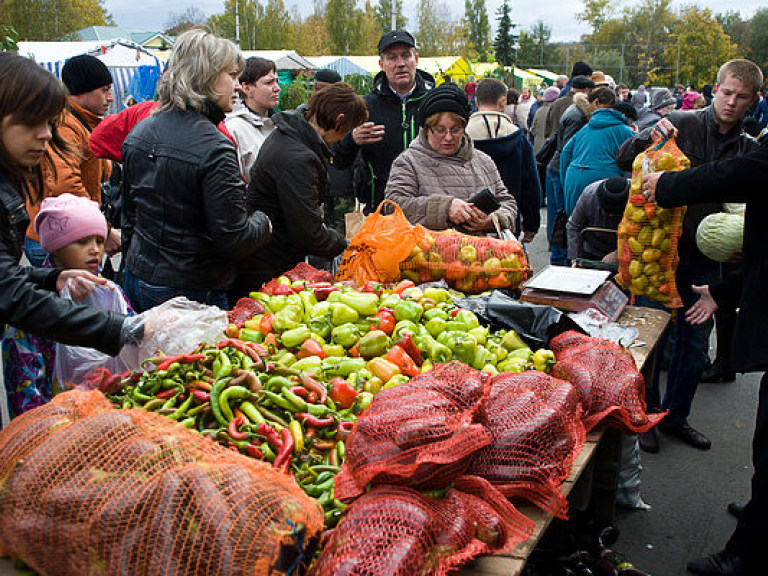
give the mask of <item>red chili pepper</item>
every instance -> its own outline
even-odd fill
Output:
[[[358,392],[351,383],[344,379],[339,377],[340,378],[334,378],[330,381],[331,387],[330,396],[334,403],[341,409],[348,409],[353,405],[357,397]]]
[[[333,424],[334,418],[331,416],[324,418],[320,418],[308,413],[304,412],[295,413],[295,418],[301,420],[308,426],[317,428],[321,428],[329,426]]]
[[[274,467],[280,468],[287,460],[290,465],[291,452],[292,453],[294,446],[294,442],[293,437],[289,428],[283,428],[280,432],[280,437],[282,441],[282,446],[278,451],[276,458],[274,462]]]
[[[157,370],[167,370],[173,363],[186,364],[191,364],[200,360],[204,360],[207,356],[204,354],[182,354],[175,356],[161,357],[150,360],[153,363],[157,364]]]
[[[321,345],[316,340],[309,338],[303,342],[296,356],[300,359],[311,356],[317,356],[323,359],[327,356]]]
[[[421,372],[412,358],[406,352],[401,346],[394,346],[382,357],[391,362],[397,366],[402,374],[412,377],[418,376]]]
[[[319,404],[325,404],[328,395],[328,391],[324,385],[313,378],[309,374],[301,372],[300,379],[303,386],[307,389],[319,395]]]
[[[363,286],[359,291],[366,293],[374,293],[378,295],[381,295],[383,288],[382,284],[378,282],[370,280],[367,280]]]
[[[415,286],[414,282],[410,280],[401,280],[391,291],[391,293],[401,295],[403,291],[404,291]]]
[[[260,460],[264,460],[264,455],[259,448],[249,443],[245,445],[245,449],[248,456]]]
[[[354,423],[352,422],[343,421],[338,423],[337,431],[335,437],[336,440],[346,441],[346,440],[354,425]]]
[[[307,398],[308,394],[308,393],[307,389],[302,386],[292,386],[294,387],[289,387],[289,390],[294,394],[298,396],[303,398]]]
[[[246,419],[243,415],[239,415],[229,422],[228,428],[228,432],[230,437],[235,440],[246,440],[248,436],[247,432],[242,432],[238,430],[238,427],[246,423]]]
[[[166,400],[169,399],[179,393],[179,389],[175,388],[169,388],[171,389],[166,389],[159,392],[155,394],[155,398]]]
[[[371,325],[371,329],[377,329],[383,331],[389,336],[391,336],[395,328],[396,322],[393,311],[387,308],[380,308],[373,318],[378,320],[376,327],[372,321]]]
[[[246,346],[256,352],[260,357],[264,357],[269,355],[269,354],[266,348],[260,344],[253,342],[245,342]]]
[[[292,456],[290,453],[279,468],[282,473],[284,474],[288,474],[290,470],[290,466],[292,461]]]
[[[422,362],[423,362],[420,350],[414,341],[410,333],[404,332],[401,339],[395,344],[401,347],[411,358],[417,366],[421,366]]]
[[[203,404],[210,401],[210,393],[196,388],[191,389],[191,393],[194,398],[198,403]]]
[[[267,424],[262,422],[258,424],[257,430],[257,434],[265,437],[272,448],[276,451],[282,450],[283,444],[279,434],[271,427]]]

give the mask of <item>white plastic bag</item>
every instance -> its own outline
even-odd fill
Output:
[[[217,343],[223,338],[228,322],[227,312],[217,307],[205,305],[182,297],[176,297],[140,315],[145,318],[144,331],[144,338],[138,346],[126,346],[121,354],[128,362],[130,369],[139,369],[142,362],[159,354],[166,355],[175,355],[192,352],[202,343]]]
[[[113,357],[92,348],[72,346],[57,343],[54,368],[54,379],[60,386],[65,387],[71,384],[81,384],[85,376],[97,368],[106,368],[112,373],[120,374],[130,368],[123,354]],[[105,285],[97,285],[81,304],[126,315],[129,310],[127,302],[118,287],[113,282],[109,282]],[[65,284],[59,295],[63,298],[72,299],[69,285]]]

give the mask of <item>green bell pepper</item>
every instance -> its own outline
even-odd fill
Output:
[[[505,372],[509,372],[514,373],[523,372],[528,370],[528,363],[524,359],[520,358],[509,358],[497,365],[497,369]]]
[[[555,364],[556,360],[554,353],[551,350],[542,348],[536,351],[533,356],[534,367],[536,370],[548,373]]]
[[[494,365],[489,363],[483,366],[482,371],[490,374],[494,376],[498,375],[499,373],[498,369]]]
[[[282,345],[287,348],[295,348],[301,346],[301,344],[311,336],[311,332],[310,328],[304,325],[299,326],[299,327],[283,332],[280,339]]]
[[[379,303],[379,299],[377,295],[373,293],[348,292],[341,295],[340,302],[348,306],[353,309],[359,314],[363,316],[370,316],[375,315],[378,311]]]
[[[331,345],[327,344],[322,346],[323,350],[327,357],[342,357],[346,356],[346,351],[342,345],[336,344]]]
[[[279,311],[275,315],[272,327],[273,331],[280,333],[297,328],[302,324],[302,310],[293,306],[286,305]]]
[[[309,322],[309,327],[312,332],[319,335],[326,341],[331,335],[333,327],[328,317],[322,316],[324,317],[316,317],[312,318]]]
[[[442,332],[446,329],[447,323],[445,319],[438,317],[434,317],[428,321],[425,325],[426,329],[432,337],[436,337]]]
[[[388,389],[407,382],[410,381],[410,377],[402,374],[396,374],[389,379],[383,386],[383,389]]]
[[[313,316],[313,312],[314,308],[318,303],[317,299],[313,291],[304,290],[298,294],[299,297],[302,303],[305,321],[309,319]]]
[[[324,317],[330,314],[331,310],[331,303],[326,300],[318,303],[313,307],[312,314],[312,318]]]
[[[433,300],[437,303],[450,301],[450,296],[447,290],[433,287],[424,288],[423,295],[424,298],[428,298]]]
[[[446,326],[446,330],[453,331],[468,332],[469,328],[465,323],[454,319],[448,321]]]
[[[435,340],[429,337],[426,341],[426,347],[429,357],[434,364],[439,364],[449,362],[452,358],[452,353],[451,349]]]
[[[523,348],[519,348],[512,351],[508,354],[508,359],[523,359],[527,363],[533,363],[534,355],[531,349],[527,347]]]
[[[354,323],[359,319],[359,315],[357,311],[344,303],[339,302],[331,303],[331,322],[334,326],[338,326],[349,323]]]
[[[489,361],[491,357],[491,353],[484,347],[480,345],[477,345],[472,363],[472,367],[480,371]]]
[[[419,322],[423,313],[423,308],[417,301],[401,300],[394,308],[394,315],[397,322],[408,320],[415,323]]]
[[[473,336],[465,332],[453,331],[448,332],[445,344],[452,352],[453,358],[469,365],[473,364],[476,352],[478,347],[477,342]]]
[[[502,340],[502,346],[503,346],[510,351],[521,348],[528,348],[528,346],[520,337],[514,330],[511,330],[505,334]]]
[[[409,320],[402,320],[396,324],[393,332],[393,336],[397,339],[402,337],[403,331],[414,335],[420,334],[419,325]]]
[[[264,341],[265,337],[263,333],[257,330],[242,328],[239,333],[239,337],[241,340],[254,342],[257,343],[261,343]]]
[[[358,342],[360,335],[357,327],[351,323],[347,323],[334,327],[332,331],[332,338],[335,343],[343,346],[346,348],[350,348]]]
[[[326,299],[327,302],[332,303],[337,303],[341,301],[341,297],[342,293],[341,291],[335,291],[330,293]]]
[[[308,356],[298,360],[292,364],[291,368],[297,370],[306,372],[315,373],[320,370],[321,362],[321,358],[318,356]]]
[[[380,330],[372,330],[360,338],[357,347],[358,353],[364,358],[369,359],[374,357],[383,355],[390,346],[390,340],[386,333]]]
[[[446,311],[439,308],[432,308],[424,312],[423,318],[427,321],[431,320],[434,318],[438,317],[442,319],[447,321],[448,317],[448,313]]]
[[[346,377],[353,373],[361,370],[366,367],[366,360],[362,358],[336,357],[329,357],[321,361],[321,369],[325,377]]]
[[[479,321],[476,315],[472,311],[464,309],[460,309],[456,315],[456,320],[465,324],[470,330],[479,327]]]
[[[380,307],[384,308],[393,309],[402,299],[399,294],[388,294],[383,296],[380,302]]]
[[[469,334],[473,335],[477,341],[481,345],[486,345],[489,332],[489,327],[478,326],[469,330]]]

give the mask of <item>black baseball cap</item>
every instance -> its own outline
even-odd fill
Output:
[[[394,30],[384,33],[378,43],[378,53],[380,54],[393,45],[400,43],[415,48],[416,46],[414,37],[408,32],[404,30]]]

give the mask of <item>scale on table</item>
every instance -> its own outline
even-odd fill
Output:
[[[615,322],[628,302],[628,298],[609,278],[611,271],[584,269],[549,265],[525,284],[519,299],[528,303],[548,305],[565,310],[578,312],[591,308],[596,308]]]

